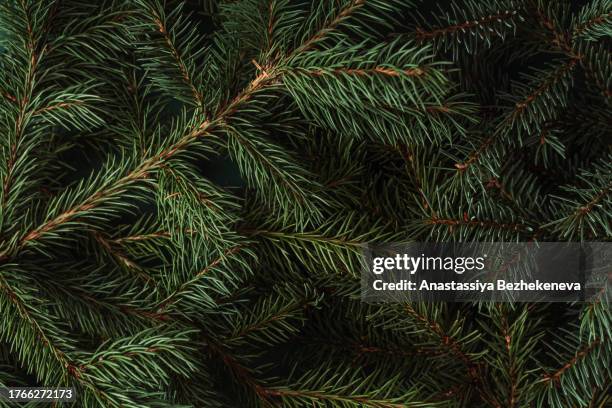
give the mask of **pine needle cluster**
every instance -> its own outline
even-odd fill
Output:
[[[610,308],[606,291],[587,304],[363,304],[359,292],[363,248],[369,243],[423,241],[609,241],[612,237],[612,2],[608,0],[454,0],[441,2],[389,0],[217,0],[99,0],[2,0],[0,8],[0,386],[74,387],[81,407],[308,407],[331,408],[487,407],[602,407],[610,402],[612,355]]]

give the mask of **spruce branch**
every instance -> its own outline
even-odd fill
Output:
[[[1,385],[75,386],[82,407],[369,407],[492,406],[602,406],[610,388],[610,314],[608,293],[601,289],[588,304],[368,304],[361,302],[358,274],[365,269],[364,251],[373,243],[424,241],[608,241],[610,236],[610,118],[609,1],[594,0],[582,8],[545,0],[452,1],[432,13],[424,2],[369,0],[324,0],[312,3],[270,0],[164,2],[160,0],[110,0],[90,5],[76,0],[10,0],[0,4],[0,130],[6,136],[0,142],[0,381]]]
[[[578,176],[579,186],[563,186],[562,189],[572,193],[572,197],[554,197],[551,203],[557,211],[558,217],[546,224],[544,228],[553,228],[561,236],[568,239],[578,238],[582,240],[588,237],[608,236],[610,232],[610,226],[609,222],[612,187],[612,183],[610,179],[609,158],[605,158],[595,165],[592,172],[583,170]]]
[[[77,220],[98,207],[102,206],[104,202],[124,193],[127,188],[133,188],[135,184],[147,180],[152,172],[156,171],[166,162],[185,149],[199,138],[210,135],[209,131],[214,126],[213,122],[206,120],[195,126],[191,126],[190,131],[182,136],[174,143],[136,165],[129,173],[109,183],[105,184],[99,190],[86,197],[81,201],[65,208],[58,214],[27,233],[21,238],[10,255],[6,251],[2,256],[5,260],[18,253],[24,248],[35,243],[43,236],[51,233],[71,221]],[[250,98],[252,93],[264,85],[268,75],[259,75],[238,95],[217,116],[216,120],[220,121],[232,113],[243,103]],[[70,200],[69,195],[65,198]],[[127,167],[124,163],[122,167]],[[111,171],[116,174],[116,170]]]
[[[181,298],[185,298],[184,302],[197,300],[199,302],[203,302],[192,295],[199,289],[200,281],[216,269],[223,268],[225,263],[230,262],[233,255],[245,250],[245,244],[239,244],[228,249],[222,254],[211,262],[198,272],[167,295],[163,300],[156,308],[155,315],[165,315],[169,310],[178,309]],[[208,298],[203,301],[208,304],[214,303],[213,298]],[[188,307],[182,306],[186,309]]]
[[[509,36],[516,34],[517,27],[524,19],[523,15],[524,7],[520,2],[500,0],[486,3],[471,1],[456,2],[452,1],[449,7],[440,7],[440,16],[436,15],[432,25],[428,20],[428,25],[424,28],[420,26],[416,27],[414,37],[420,43],[433,42],[436,47],[445,51],[451,51],[455,58],[464,52],[471,54],[478,52],[481,47],[491,48],[496,38],[504,40]]]
[[[604,82],[599,79],[595,73],[598,69],[593,69],[593,65],[589,57],[585,57],[585,52],[583,48],[589,49],[592,45],[588,44],[581,46],[578,41],[573,41],[571,34],[561,29],[555,21],[549,17],[544,9],[542,4],[539,3],[533,6],[535,9],[535,14],[539,22],[548,32],[551,37],[550,40],[552,46],[559,51],[565,54],[570,58],[579,61],[584,70],[588,73],[588,77],[592,78],[596,84],[602,91],[605,97],[609,97],[609,90]]]
[[[156,75],[152,78],[160,88],[174,96],[180,93],[180,87],[172,82],[176,75],[166,71],[174,66],[178,66],[179,76],[191,95],[182,99],[188,103],[195,105],[199,113],[204,114],[204,98],[201,88],[201,74],[196,74],[203,68],[198,62],[201,57],[202,49],[196,50],[197,44],[201,44],[203,39],[198,33],[196,28],[188,22],[189,15],[184,12],[181,5],[168,14],[164,10],[163,4],[157,1],[144,1],[137,2],[138,10],[142,12],[149,23],[147,27],[153,32],[159,32],[163,46],[167,51],[170,61],[165,61],[163,57],[147,56],[148,50],[144,48],[145,65]],[[160,47],[151,47],[151,52],[158,51]]]
[[[610,4],[603,0],[596,0],[584,6],[573,24],[572,35],[574,39],[579,38],[591,41],[596,41],[602,37],[608,37],[612,36],[612,13]]]
[[[307,38],[302,38],[300,44],[295,50],[288,53],[289,56],[301,54],[311,49],[326,38],[331,33],[335,33],[335,30],[346,20],[360,8],[364,6],[367,0],[352,0],[350,1],[345,1],[342,7],[333,9],[331,16],[325,16],[320,24],[316,25],[314,30]],[[321,8],[325,8],[325,1],[319,4]],[[315,12],[314,15],[323,14]]]
[[[554,119],[554,110],[550,109],[551,104],[560,108],[564,107],[572,79],[570,75],[578,60],[570,59],[560,65],[551,67],[548,71],[539,71],[537,76],[533,75],[524,75],[530,85],[526,86],[522,83],[516,83],[517,92],[509,99],[515,104],[507,109],[504,117],[495,128],[491,135],[486,137],[477,147],[469,153],[466,160],[454,164],[458,171],[463,173],[473,165],[483,161],[492,169],[498,168],[501,164],[498,159],[504,156],[494,151],[498,148],[504,149],[503,141],[508,144],[505,139],[509,136],[513,138],[508,142],[521,144],[525,134],[541,128],[545,122]],[[517,97],[518,92],[521,96]]]

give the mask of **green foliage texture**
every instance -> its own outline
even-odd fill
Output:
[[[612,355],[610,310],[606,292],[587,304],[363,304],[358,296],[363,247],[371,242],[446,241],[609,241],[612,237],[612,2],[555,0],[318,0],[314,2],[281,0],[174,1],[150,0],[0,0],[0,385],[75,386],[79,407],[281,407],[285,408],[522,407],[605,407],[610,401]]]

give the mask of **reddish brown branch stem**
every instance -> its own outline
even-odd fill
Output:
[[[484,227],[492,228],[505,229],[517,231],[524,229],[526,227],[522,224],[516,223],[499,223],[494,221],[486,220],[478,220],[462,219],[464,220],[456,219],[430,218],[432,219],[426,220],[427,224],[434,225],[446,225],[450,227],[460,226],[465,225],[465,226]]]
[[[162,35],[171,54],[178,66],[183,80],[190,89],[195,99],[197,104],[200,109],[203,107],[203,94],[197,89],[189,72],[183,58],[174,44],[167,30],[166,26],[160,17],[155,12],[154,21],[155,24],[158,28],[158,30]]]
[[[178,296],[185,291],[188,286],[202,277],[206,275],[213,269],[219,265],[230,256],[237,253],[244,248],[244,245],[240,244],[228,249],[220,256],[214,260],[189,280],[185,282],[175,290],[161,303],[157,309],[156,314],[163,314],[172,304],[176,303]]]
[[[333,30],[344,20],[351,16],[354,12],[365,4],[366,0],[354,0],[344,8],[330,21],[325,22],[321,28],[311,37],[305,41],[302,45],[289,54],[294,55],[299,54],[312,48],[316,43],[324,38],[329,32]]]
[[[425,74],[425,70],[418,67],[401,70],[400,71],[384,67],[377,66],[372,68],[365,69],[347,68],[339,68],[331,70],[314,70],[300,69],[298,72],[317,77],[319,76],[330,75],[338,76],[343,74],[348,75],[359,76],[380,75],[390,77],[399,77],[403,75],[415,77],[419,77]]]
[[[573,36],[580,36],[585,31],[597,25],[604,23],[609,19],[612,19],[612,12],[607,14],[606,14],[595,17],[576,27],[573,32]]]
[[[602,342],[597,337],[594,341],[587,345],[576,353],[569,361],[560,368],[554,372],[543,375],[546,382],[551,382],[558,383],[562,375],[568,370],[575,366],[580,360],[584,358],[597,347]]]
[[[509,10],[483,17],[477,20],[467,21],[462,23],[439,28],[430,31],[426,31],[419,27],[416,30],[416,38],[419,40],[423,40],[437,37],[453,33],[460,31],[464,32],[472,28],[482,26],[486,26],[491,23],[510,18],[519,12],[515,10]]]

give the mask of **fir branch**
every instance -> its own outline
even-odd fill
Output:
[[[570,238],[576,236],[583,240],[586,233],[596,237],[601,234],[608,234],[611,228],[608,221],[611,203],[612,183],[609,170],[610,165],[607,157],[593,164],[593,172],[583,169],[578,175],[578,185],[568,185],[561,187],[567,192],[572,193],[572,197],[568,196],[563,198],[556,196],[552,197],[552,204],[558,211],[555,218],[542,227],[546,228],[552,228],[562,236]]]
[[[514,231],[526,230],[526,226],[518,223],[502,223],[490,220],[480,220],[471,218],[466,214],[463,219],[454,219],[434,218],[424,221],[428,224],[437,225],[447,225],[451,230],[456,226],[462,226],[481,227],[503,229],[508,229]]]
[[[300,45],[294,50],[288,53],[289,57],[303,53],[311,49],[320,42],[325,39],[327,35],[337,29],[337,27],[341,24],[366,3],[366,0],[351,0],[336,12],[332,18],[325,19],[321,25],[309,38],[302,40]]]
[[[209,274],[213,270],[218,267],[224,262],[227,262],[230,257],[245,249],[245,244],[238,244],[228,249],[217,258],[211,262],[187,281],[183,283],[169,294],[157,307],[155,314],[165,314],[171,306],[175,305],[176,303],[180,301],[180,296],[188,293],[192,286],[196,285],[200,279]]]
[[[431,30],[425,30],[421,27],[417,27],[416,32],[416,39],[421,40],[428,39],[455,33],[459,31],[464,32],[476,27],[485,26],[491,23],[499,22],[502,20],[511,18],[517,14],[519,10],[506,10],[499,13],[481,17],[479,20],[472,20],[463,22],[463,23],[451,25],[445,27],[441,27]]]
[[[70,381],[81,386],[95,395],[98,400],[108,402],[110,406],[118,406],[113,404],[111,398],[93,382],[83,376],[83,371],[79,361],[72,357],[57,344],[66,343],[66,339],[58,340],[55,334],[49,334],[49,330],[53,330],[57,333],[58,329],[48,317],[35,316],[34,310],[23,297],[23,292],[9,285],[4,274],[0,271],[0,288],[15,308],[18,316],[10,316],[10,311],[5,310],[6,300],[0,302],[3,312],[13,319],[20,319],[28,328],[14,328],[28,336],[28,330],[32,330],[34,343],[26,345],[22,344],[16,345],[21,351],[22,358],[29,356],[41,358],[40,353],[49,352],[56,363],[61,373],[60,377],[54,372],[47,362],[37,367],[35,372],[41,381],[48,383],[54,383],[65,384]],[[11,334],[3,330],[0,335],[3,339],[15,342],[15,338],[10,338]]]
[[[168,31],[168,29],[165,22],[156,10],[150,8],[151,15],[158,30],[162,35],[166,44],[179,68],[181,74],[184,81],[189,87],[199,109],[203,109],[203,96],[194,83],[183,57],[179,51]]]
[[[39,340],[43,347],[49,349],[51,353],[60,365],[62,367],[66,369],[65,373],[75,378],[79,378],[79,370],[77,365],[68,357],[64,351],[60,350],[48,336],[36,319],[32,316],[26,303],[19,295],[16,290],[9,285],[4,276],[1,276],[0,286],[9,300],[17,310],[21,318],[25,320],[35,333],[37,342]]]
[[[4,218],[7,210],[7,206],[10,201],[10,196],[15,177],[14,172],[17,164],[25,129],[27,126],[31,107],[30,101],[33,96],[33,92],[35,84],[35,80],[41,59],[47,49],[46,44],[42,45],[38,44],[38,39],[34,37],[30,15],[27,9],[25,2],[21,1],[20,4],[26,23],[26,54],[24,58],[27,62],[26,73],[23,79],[21,95],[12,99],[18,106],[18,111],[14,123],[14,137],[9,139],[9,153],[7,156],[6,169],[3,173],[2,184],[2,198],[0,204],[0,214],[2,214],[2,225],[5,221]],[[11,95],[4,93],[9,99],[11,99]],[[8,14],[8,11],[3,11]]]
[[[457,340],[444,331],[438,322],[430,320],[427,316],[418,312],[414,307],[407,303],[403,308],[403,310],[430,333],[436,337],[443,349],[448,351],[459,359],[468,368],[470,375],[475,377],[478,381],[482,381],[478,374],[480,370],[480,364],[462,350],[462,345]]]
[[[415,402],[399,403],[363,396],[353,395],[349,396],[308,390],[294,390],[272,389],[266,389],[263,393],[267,396],[281,398],[284,400],[295,398],[301,400],[305,400],[310,401],[314,404],[327,402],[349,404],[348,406],[355,407],[380,408],[413,408],[429,406],[433,407],[437,406],[433,403],[423,402]]]
[[[529,305],[457,304],[364,304],[359,298],[359,272],[365,269],[367,243],[422,241],[506,241],[610,240],[611,193],[608,137],[610,78],[608,0],[594,0],[580,10],[549,0],[452,1],[430,15],[421,15],[428,5],[396,0],[323,0],[313,3],[272,0],[165,2],[160,0],[114,1],[92,4],[70,0],[19,0],[0,3],[0,129],[7,135],[0,149],[0,313],[0,382],[4,385],[72,386],[84,407],[254,407],[383,408],[449,406],[593,406],[605,404],[610,386],[609,294],[603,289],[586,304]]]
[[[578,58],[571,58],[553,70],[547,72],[543,79],[531,77],[533,87],[528,88],[522,87],[523,94],[514,104],[514,108],[508,109],[503,119],[497,126],[491,135],[485,138],[478,148],[471,151],[466,161],[455,163],[455,167],[461,174],[474,164],[479,162],[486,153],[498,146],[499,140],[515,129],[520,141],[522,134],[531,131],[533,126],[538,126],[548,118],[549,120],[551,115],[548,103],[554,103],[562,105],[567,91],[569,78],[568,78],[578,61]]]
[[[573,23],[572,36],[573,40],[578,38],[597,41],[601,36],[608,36],[611,34],[612,12],[610,12],[610,7],[605,0],[596,0],[584,6],[575,22]]]
[[[112,247],[111,242],[99,232],[93,232],[94,239],[100,244],[102,248],[110,254],[118,263],[126,268],[131,271],[135,272],[139,279],[141,279],[146,283],[155,285],[155,280],[148,274],[135,262],[118,249]]]
[[[603,82],[599,80],[598,76],[593,73],[598,72],[598,69],[593,67],[593,66],[589,59],[577,44],[573,43],[572,40],[571,34],[563,31],[558,27],[553,20],[546,16],[545,13],[539,6],[535,6],[535,15],[542,26],[547,29],[552,36],[552,45],[558,50],[565,54],[573,60],[579,61],[581,65],[588,75],[602,91],[605,97],[610,96],[610,91]]]
[[[604,25],[608,20],[612,20],[612,12],[594,17],[589,20],[584,22],[577,26],[573,30],[573,37],[584,36],[585,32],[590,31],[596,29],[600,26]]]
[[[160,231],[158,232],[154,232],[146,234],[142,234],[113,238],[111,241],[119,245],[126,243],[138,241],[142,241],[151,240],[162,238],[169,238],[171,233],[164,231]]]
[[[558,369],[556,371],[544,374],[543,379],[544,383],[550,382],[558,384],[562,375],[568,370],[574,367],[581,360],[585,358],[597,348],[601,343],[601,339],[596,339],[587,345],[586,345],[580,350],[578,350],[574,356],[568,362]]]
[[[173,144],[167,147],[157,154],[147,158],[126,175],[91,195],[75,206],[70,208],[23,235],[10,255],[6,251],[1,255],[0,259],[6,260],[20,252],[24,248],[34,243],[42,237],[51,233],[56,229],[65,224],[76,219],[101,205],[107,200],[122,193],[128,188],[139,182],[148,178],[152,172],[156,171],[166,162],[182,151],[199,138],[210,135],[210,131],[217,122],[221,122],[231,115],[259,89],[268,83],[269,79],[268,74],[262,73],[252,80],[246,88],[241,92],[223,109],[216,116],[216,122],[206,120],[200,123]]]
[[[514,1],[497,0],[486,3],[469,1],[458,2],[452,1],[445,9],[440,8],[439,16],[435,14],[433,23],[427,20],[425,29],[422,24],[418,23],[413,35],[417,42],[422,43],[430,42],[440,50],[451,50],[455,58],[464,53],[474,54],[484,47],[490,48],[497,37],[503,41],[507,36],[515,33],[520,22],[524,20],[523,16],[524,6]]]
[[[549,90],[552,86],[558,82],[572,70],[577,62],[577,59],[570,59],[568,62],[561,66],[537,88],[523,100],[516,103],[516,107],[510,115],[508,121],[514,120],[519,115],[532,103],[539,97]]]

